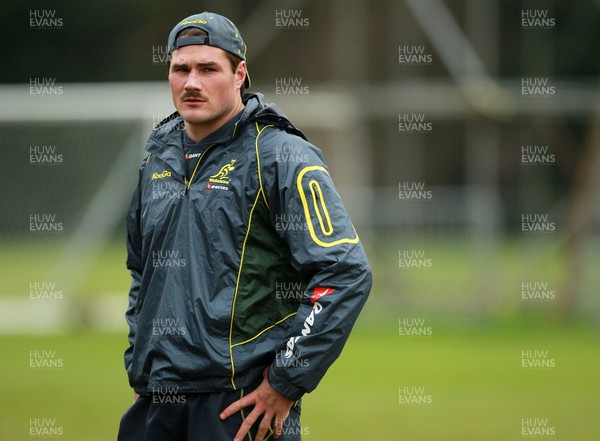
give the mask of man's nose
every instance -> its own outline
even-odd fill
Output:
[[[199,74],[196,70],[191,70],[188,76],[187,77],[186,82],[184,88],[187,90],[201,90],[202,88],[202,83],[201,78]]]

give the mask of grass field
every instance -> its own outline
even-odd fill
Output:
[[[520,299],[522,282],[544,282],[561,296],[564,260],[556,243],[503,240],[497,247],[483,251],[465,240],[408,239],[363,236],[374,272],[374,286],[368,303],[340,360],[333,366],[315,392],[305,397],[303,407],[304,439],[319,441],[388,440],[429,441],[496,441],[542,439],[538,436],[522,436],[523,420],[540,422],[551,440],[579,441],[600,440],[599,399],[600,387],[600,341],[597,267],[600,257],[592,246],[582,276],[579,325],[561,326],[552,320],[558,302],[524,302]],[[123,327],[120,333],[102,333],[79,325],[86,323],[85,300],[114,296],[125,299],[130,278],[126,270],[124,247],[121,240],[109,243],[71,291],[68,277],[78,273],[77,259],[65,260],[61,257],[62,242],[5,242],[0,260],[0,300],[14,298],[28,303],[30,282],[55,282],[58,288],[66,290],[64,300],[50,300],[78,318],[62,326],[68,333],[43,335],[0,335],[0,441],[32,440],[29,422],[51,418],[62,431],[61,441],[114,441],[120,417],[133,400],[121,362],[127,336],[121,310],[110,312]],[[427,337],[399,336],[398,319],[411,317],[425,319],[433,334]],[[399,269],[398,259],[400,250],[422,251],[433,263],[430,269]],[[524,369],[521,365],[522,351],[546,351],[556,366],[545,369]],[[63,366],[53,369],[30,368],[31,351],[52,351]],[[417,399],[424,399],[427,405],[409,405],[405,403],[407,391],[418,390]]]
[[[554,431],[553,440],[583,441],[600,439],[600,422],[598,418],[598,396],[600,392],[600,334],[587,328],[559,328],[537,325],[494,326],[459,330],[432,325],[432,335],[428,337],[398,336],[397,318],[380,316],[375,324],[361,321],[342,355],[315,392],[306,396],[303,406],[304,439],[318,441],[347,440],[387,440],[502,441],[523,439],[521,432],[522,419],[547,419],[546,428]],[[30,419],[54,418],[63,433],[60,439],[66,441],[102,441],[115,439],[120,417],[132,400],[121,361],[126,335],[93,333],[83,331],[64,335],[0,337],[2,364],[0,412],[1,439],[8,441],[32,440],[29,434]],[[555,367],[547,369],[525,369],[520,366],[522,350],[548,350],[548,356],[555,360]],[[63,360],[63,367],[55,369],[30,368],[30,351],[55,350],[55,358]],[[400,387],[417,387],[431,400],[429,405],[413,406],[400,403]]]

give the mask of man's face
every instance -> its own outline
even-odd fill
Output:
[[[228,116],[240,101],[239,89],[245,79],[245,62],[242,61],[234,73],[224,51],[216,47],[204,45],[190,45],[178,49],[172,52],[169,70],[169,79],[174,105],[186,123],[193,125],[205,125],[218,124],[224,117]]]

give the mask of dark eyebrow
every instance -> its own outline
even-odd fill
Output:
[[[197,63],[196,66],[199,67],[211,67],[218,66],[218,63],[214,62],[207,62],[203,63]]]
[[[209,67],[213,67],[218,66],[218,63],[214,62],[205,62],[203,63],[196,63],[195,66],[200,68]],[[187,63],[173,63],[171,67],[176,68],[188,67],[190,65]]]

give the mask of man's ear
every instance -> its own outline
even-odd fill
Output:
[[[241,88],[244,83],[246,76],[246,63],[243,59],[238,65],[236,69],[235,76],[236,74],[236,86],[237,88]]]

